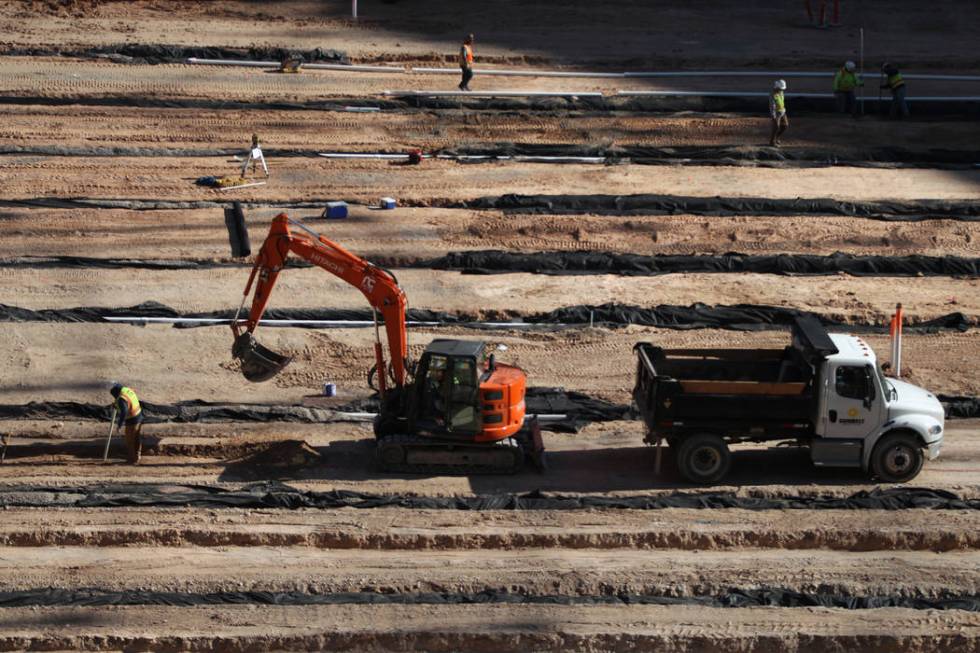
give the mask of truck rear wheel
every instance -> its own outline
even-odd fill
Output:
[[[873,450],[871,458],[871,469],[874,476],[883,482],[900,483],[910,481],[918,475],[924,465],[924,457],[921,445],[916,437],[909,433],[891,433],[881,438]]]
[[[681,475],[691,482],[701,484],[710,484],[718,481],[725,477],[731,467],[731,455],[726,442],[719,436],[708,433],[702,433],[683,439],[677,452],[677,465]]]

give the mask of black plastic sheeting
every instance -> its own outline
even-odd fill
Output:
[[[207,422],[277,422],[322,423],[351,421],[338,413],[347,412],[377,412],[379,405],[377,397],[368,397],[329,409],[296,405],[212,403],[200,400],[192,400],[171,404],[159,404],[140,400],[147,423],[175,422],[180,423]],[[632,415],[629,407],[561,388],[529,387],[526,396],[527,411],[531,414],[564,414],[568,418],[561,423],[550,423],[544,426],[552,430],[574,431],[589,422],[627,419]],[[39,401],[25,404],[0,404],[0,419],[66,420],[73,419],[109,421],[112,407],[71,401]]]
[[[515,98],[450,97],[404,95],[397,98],[407,106],[432,110],[557,111],[619,111],[661,113],[690,112],[701,112],[714,114],[727,112],[765,115],[767,104],[766,97],[686,96],[634,97],[622,96],[590,97],[543,97]],[[910,102],[917,117],[934,116],[972,118],[980,115],[980,102],[968,99],[930,102]],[[792,115],[812,113],[832,113],[837,110],[833,98],[812,98],[792,97],[788,100]],[[887,115],[890,99],[886,97],[879,105],[871,98],[866,98],[868,116]]]
[[[305,62],[350,63],[347,53],[338,50],[318,48],[306,50],[296,50],[277,47],[264,47],[234,48],[215,46],[194,46],[159,44],[136,44],[131,43],[99,46],[86,49],[72,49],[44,47],[26,48],[4,48],[1,54],[5,56],[20,56],[43,57],[59,56],[81,58],[104,58],[120,63],[158,64],[163,63],[182,63],[189,58],[263,61],[280,61],[286,56],[300,55]]]
[[[938,398],[943,405],[945,409],[947,419],[964,418],[980,418],[980,397],[955,396],[939,395]]]
[[[737,253],[714,255],[656,255],[587,251],[534,252],[526,253],[501,250],[476,250],[450,253],[434,259],[391,261],[388,267],[451,270],[483,274],[522,272],[538,274],[611,274],[642,276],[676,273],[731,273],[748,272],[773,274],[830,275],[842,272],[856,276],[961,276],[974,277],[980,275],[980,259],[955,256],[938,257],[918,255],[895,256],[835,254],[825,256],[797,254],[752,255]],[[61,268],[152,269],[166,270],[234,267],[249,268],[249,264],[235,261],[110,258],[67,256],[0,258],[0,268]],[[290,260],[288,267],[310,267],[306,262]],[[385,266],[389,261],[375,260]]]
[[[387,111],[510,111],[566,115],[570,110],[591,114],[613,111],[644,112],[663,114],[698,112],[713,114],[728,112],[764,115],[767,110],[765,98],[681,97],[662,97],[658,98],[594,97],[561,98],[555,97],[507,98],[455,97],[450,98],[411,96],[380,98],[328,98],[324,100],[292,101],[240,101],[212,98],[190,98],[184,97],[158,98],[129,94],[92,96],[83,94],[55,96],[19,95],[0,95],[0,104],[56,106],[70,105],[181,108],[256,110],[342,110],[347,106],[375,106]],[[980,116],[980,102],[968,99],[913,104],[917,116],[941,116],[947,120],[959,118],[972,120]],[[792,98],[794,116],[803,113],[830,113],[836,110],[832,99],[809,99]],[[90,55],[123,61],[126,54],[94,54]]]
[[[266,605],[289,606],[384,604],[411,605],[505,604],[550,605],[692,605],[717,608],[772,607],[792,608],[801,607],[824,607],[856,610],[895,607],[925,610],[953,610],[980,611],[980,595],[949,595],[937,598],[894,595],[855,596],[829,593],[807,593],[778,588],[732,588],[722,593],[706,595],[642,595],[622,593],[606,595],[534,595],[491,589],[470,593],[430,592],[408,593],[353,592],[315,594],[295,591],[278,592],[257,590],[192,593],[143,590],[109,590],[93,588],[11,590],[0,592],[0,608],[72,606],[77,607],[126,606],[148,605],[181,607],[235,605]]]
[[[423,496],[412,494],[375,494],[346,490],[304,491],[276,481],[263,481],[234,489],[203,485],[153,484],[99,484],[84,486],[5,486],[0,496],[0,506],[43,506],[51,505],[100,508],[166,506],[171,507],[312,509],[354,508],[359,509],[390,508],[455,510],[554,510],[610,509],[653,510],[676,508],[693,509],[798,510],[830,509],[835,510],[894,510],[919,509],[946,510],[980,510],[980,499],[966,499],[946,490],[910,487],[865,490],[846,496],[791,495],[755,497],[726,492],[677,492],[669,494],[629,495],[624,496],[547,494],[539,491],[523,494],[491,494],[471,496]]]
[[[75,268],[116,269],[182,270],[209,269],[227,267],[251,268],[249,264],[229,261],[165,259],[106,258],[71,256],[43,256],[39,257],[20,257],[8,259],[0,259],[0,268],[23,268],[46,269]]]
[[[407,320],[480,328],[484,321],[514,322],[538,325],[577,325],[594,324],[608,326],[639,325],[676,329],[725,329],[745,331],[778,329],[790,325],[800,316],[813,316],[826,326],[866,332],[882,332],[888,329],[886,324],[843,322],[830,317],[796,309],[773,306],[745,304],[718,306],[696,303],[689,306],[661,305],[649,307],[609,303],[601,305],[580,305],[564,307],[543,313],[519,314],[508,311],[481,316],[426,309],[408,309]],[[107,318],[154,318],[199,320],[212,319],[231,320],[236,312],[232,309],[204,312],[181,313],[166,305],[151,301],[128,307],[79,307],[60,309],[30,309],[0,304],[0,322],[105,322]],[[360,321],[369,323],[373,318],[371,309],[285,308],[268,310],[263,314],[266,320]],[[976,324],[961,312],[955,312],[932,319],[906,322],[905,329],[912,332],[930,333],[945,330],[967,331]],[[194,321],[174,324],[175,328],[195,328],[212,324]]]
[[[947,200],[885,201],[845,201],[828,198],[803,198],[705,197],[645,194],[625,195],[526,195],[508,194],[460,201],[446,201],[441,205],[448,208],[495,209],[533,213],[566,214],[572,213],[673,215],[678,214],[739,216],[753,215],[772,216],[786,215],[791,216],[807,215],[848,216],[902,221],[941,218],[974,221],[980,220],[980,202]]]
[[[158,108],[178,108],[212,110],[285,110],[344,111],[348,107],[376,107],[386,111],[393,111],[405,109],[404,103],[374,98],[339,98],[335,100],[319,100],[303,102],[287,101],[269,101],[261,102],[206,98],[159,98],[146,96],[124,95],[97,95],[77,95],[50,96],[22,95],[0,95],[0,104],[39,106],[112,106]]]
[[[980,161],[980,154],[975,150],[955,150],[939,149],[913,150],[897,147],[857,148],[843,152],[833,149],[814,147],[790,147],[776,148],[761,146],[684,146],[662,147],[620,145],[616,146],[592,146],[577,144],[495,143],[491,144],[442,148],[432,153],[451,156],[487,156],[492,157],[521,156],[602,157],[611,162],[628,158],[632,163],[672,164],[688,162],[700,165],[770,164],[777,167],[792,164],[833,165],[859,166],[872,164],[876,167],[917,167],[971,169]]]
[[[517,272],[559,275],[608,274],[643,276],[678,273],[754,273],[796,275],[831,275],[843,272],[855,276],[953,276],[980,277],[980,259],[955,256],[936,257],[919,255],[891,256],[868,255],[862,256],[838,253],[827,256],[799,254],[753,255],[738,254],[710,255],[645,255],[626,253],[587,251],[533,252],[527,253],[499,250],[476,250],[449,253],[443,257],[426,262],[426,267],[480,274],[512,273]]]
[[[296,405],[226,404],[205,402],[201,400],[192,400],[171,404],[159,404],[141,400],[146,423],[174,422],[181,423],[206,422],[275,422],[326,423],[350,420],[335,414],[334,410]],[[69,401],[38,401],[25,404],[0,404],[0,419],[65,420],[75,419],[109,421],[112,411],[111,406]]]
[[[792,325],[799,316],[813,316],[827,327],[839,327],[861,332],[885,332],[889,327],[884,324],[841,322],[830,317],[796,309],[773,306],[745,304],[726,306],[715,306],[698,303],[687,306],[665,305],[646,307],[610,303],[601,305],[584,305],[565,307],[527,317],[525,321],[536,323],[587,324],[591,323],[614,326],[631,324],[676,329],[700,329],[705,328],[750,331],[776,329]],[[967,331],[976,324],[962,313],[956,312],[928,320],[905,322],[904,330],[914,332],[937,332],[943,330]]]

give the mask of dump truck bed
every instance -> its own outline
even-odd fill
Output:
[[[813,371],[797,346],[778,349],[665,349],[646,342],[636,344],[637,366],[634,400],[650,431],[672,431],[678,427],[689,428],[709,425],[763,432],[778,423],[780,429],[788,422],[808,426],[813,409]]]

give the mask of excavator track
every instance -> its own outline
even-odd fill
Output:
[[[514,437],[488,443],[465,443],[404,434],[387,435],[378,438],[376,454],[378,464],[382,471],[417,474],[441,474],[458,475],[481,474],[514,474],[523,468],[525,459],[531,449],[531,440],[523,432]]]

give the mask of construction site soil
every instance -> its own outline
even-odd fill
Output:
[[[846,2],[839,29],[807,29],[803,7],[757,3],[461,3],[363,2],[357,21],[345,2],[10,1],[0,3],[0,461],[0,650],[44,650],[685,651],[980,651],[980,422],[975,418],[980,386],[979,169],[980,122],[913,107],[914,121],[891,122],[877,116],[877,65],[900,52],[907,73],[977,74],[978,7],[938,7],[897,0],[885,12]],[[396,273],[415,316],[444,323],[409,328],[412,356],[437,337],[463,337],[507,346],[496,356],[527,371],[533,411],[544,414],[548,470],[506,475],[382,474],[375,465],[368,370],[374,360],[374,328],[258,328],[260,342],[295,359],[272,382],[248,383],[233,360],[228,326],[140,323],[140,316],[233,315],[254,259],[233,257],[222,209],[241,200],[254,253],[279,211]],[[889,355],[888,320],[900,301],[909,325],[903,344],[902,377],[960,405],[946,424],[944,449],[909,486],[876,484],[859,470],[813,467],[807,449],[773,443],[737,445],[731,475],[713,488],[694,487],[679,476],[669,447],[657,458],[630,406],[637,341],[672,347],[783,347],[792,311],[812,312],[834,328],[859,331],[883,361]],[[868,115],[855,121],[788,98],[792,124],[781,149],[769,148],[765,97],[746,100],[743,111],[671,111],[673,105],[614,100],[616,90],[766,92],[769,77],[490,77],[481,68],[611,72],[672,69],[830,72],[858,54],[858,27],[865,27]],[[384,92],[455,90],[456,75],[312,70],[286,76],[261,68],[188,65],[185,56],[274,59],[288,49],[325,62],[453,67],[462,34],[477,33],[475,91],[603,92],[602,100],[434,101],[428,109]],[[316,267],[288,266],[269,304],[287,316],[368,318],[363,294]],[[115,379],[130,385],[148,405],[141,464],[127,465],[117,437],[105,463],[107,384]],[[247,175],[263,185],[223,191],[196,184],[198,178],[239,174],[253,133],[261,142],[272,176]],[[976,82],[912,78],[912,96],[976,95]],[[383,158],[327,158],[318,154],[403,154],[416,147],[433,156],[416,165]],[[791,91],[828,93],[830,79],[789,78]],[[320,217],[332,199],[350,202],[347,220]],[[159,420],[196,409],[195,420]],[[375,208],[390,195],[398,209]]]

